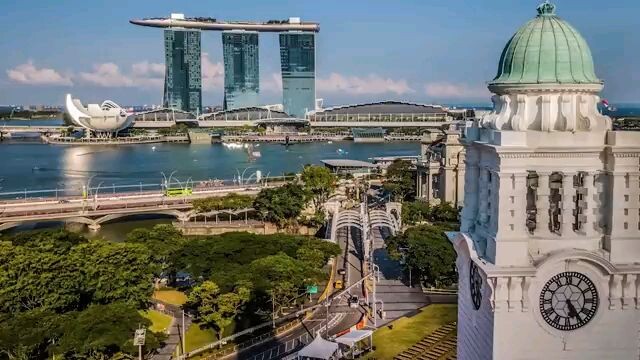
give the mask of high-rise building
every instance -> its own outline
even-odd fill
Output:
[[[259,49],[258,32],[241,31],[226,31],[222,33],[224,68],[224,109],[233,109],[258,105],[259,85]]]
[[[291,115],[302,118],[307,111],[315,110],[315,34],[308,32],[287,32],[279,34],[282,79],[284,111]]]
[[[174,29],[164,30],[165,40],[165,60],[166,70],[165,75],[164,98],[163,102],[165,107],[183,110],[197,113],[201,113],[201,36],[200,31]]]
[[[523,26],[509,40],[500,57],[497,75],[488,85],[493,94],[494,110],[465,128],[466,164],[464,204],[460,233],[449,234],[458,255],[456,266],[459,276],[457,336],[457,359],[638,359],[640,319],[640,132],[612,130],[611,119],[597,111],[603,83],[596,75],[589,46],[577,30],[555,14],[555,7],[547,1],[538,7],[538,15]],[[601,19],[595,11],[595,22]]]

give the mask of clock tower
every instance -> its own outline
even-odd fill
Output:
[[[459,291],[458,308],[458,359],[639,359],[640,353],[640,132],[613,131],[610,119],[597,111],[603,83],[596,75],[590,49],[578,31],[557,15],[553,4],[546,2],[537,7],[537,15],[511,37],[501,54],[497,75],[487,86],[493,94],[494,111],[465,127],[463,139],[466,149],[465,195],[460,232],[448,234],[458,254]]]

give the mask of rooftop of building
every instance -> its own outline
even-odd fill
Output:
[[[369,162],[359,160],[345,159],[326,159],[320,161],[327,166],[335,168],[375,168],[378,166]]]
[[[537,7],[537,16],[521,27],[511,38],[506,45],[501,55],[497,75],[490,84],[494,85],[517,84],[598,84],[602,83],[596,76],[591,52],[587,43],[577,30],[567,22],[556,15],[556,6],[546,1]]]
[[[432,105],[415,103],[398,101],[383,101],[379,102],[358,104],[352,104],[330,107],[313,111],[307,115],[332,114],[426,114],[439,114],[446,115],[448,110],[447,108],[439,105]]]
[[[185,17],[184,14],[171,14],[171,17],[156,17],[130,20],[131,24],[143,26],[166,28],[178,28],[217,31],[234,30],[242,30],[262,32],[304,31],[313,32],[319,32],[320,28],[319,23],[302,21],[298,17],[293,17],[283,20],[270,20],[263,22],[241,21],[226,21],[208,17]]]
[[[239,120],[257,120],[279,118],[277,119],[289,118],[293,119],[291,116],[282,111],[273,110],[263,107],[259,107],[248,107],[224,110],[204,114],[200,115],[199,119],[202,120],[223,119],[232,120],[238,119]]]

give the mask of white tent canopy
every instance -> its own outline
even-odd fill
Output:
[[[358,342],[368,338],[372,336],[373,330],[353,330],[335,339],[336,342],[342,344],[352,347]]]
[[[324,339],[318,335],[311,343],[298,352],[298,357],[307,358],[320,359],[324,360],[337,359],[336,355],[339,349],[339,345],[337,343],[329,341]]]

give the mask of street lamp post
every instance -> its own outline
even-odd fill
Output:
[[[104,182],[100,182],[96,189],[94,193],[94,207],[93,205],[94,211],[97,210],[98,197],[98,193],[100,188],[103,183]]]

